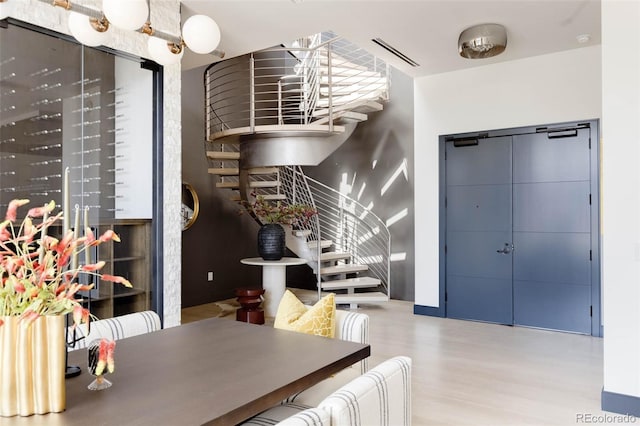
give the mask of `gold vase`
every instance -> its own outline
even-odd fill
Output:
[[[24,416],[64,411],[66,398],[65,379],[65,316],[42,316],[30,324],[25,321],[18,321],[18,317],[0,317],[4,323],[0,328],[0,416]]]

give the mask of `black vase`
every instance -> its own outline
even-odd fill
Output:
[[[261,227],[258,233],[258,254],[265,260],[280,260],[284,255],[286,243],[285,240],[285,232],[282,226],[278,224],[266,224]]]

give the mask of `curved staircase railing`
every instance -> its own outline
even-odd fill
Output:
[[[282,126],[294,127],[300,130],[332,132],[341,130],[338,125],[334,130],[334,122],[352,117],[366,119],[357,115],[358,111],[377,110],[375,105],[367,103],[388,100],[389,72],[387,64],[347,41],[330,33],[322,33],[321,37],[311,36],[309,43],[299,43],[293,47],[276,47],[211,64],[205,72],[206,136],[210,142],[230,136],[274,131]]]
[[[279,178],[282,185],[281,190],[287,199],[280,201],[286,204],[304,203],[315,207],[319,214],[303,230],[288,232],[294,235],[287,242],[289,248],[301,257],[306,258],[318,277],[318,292],[323,288],[320,271],[322,268],[322,254],[324,249],[331,250],[327,253],[350,253],[350,264],[367,265],[366,275],[379,280],[378,287],[388,298],[390,294],[390,232],[382,220],[363,205],[334,189],[305,175],[300,167],[283,166],[279,168]]]

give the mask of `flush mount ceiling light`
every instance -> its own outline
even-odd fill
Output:
[[[198,54],[212,54],[220,58],[225,57],[225,52],[216,49],[220,40],[220,29],[214,20],[204,15],[194,15],[185,21],[182,30],[182,35],[173,35],[156,29],[151,26],[149,5],[148,0],[102,0],[103,11],[97,10],[78,4],[71,0],[38,0],[45,3],[64,8],[70,11],[68,23],[70,33],[80,42],[88,46],[96,46],[107,43],[109,39],[108,31],[110,27],[117,27],[123,30],[131,30],[145,34],[149,36],[148,45],[149,56],[157,62],[163,65],[178,63],[182,57],[185,45]],[[0,20],[11,15],[10,8],[17,0],[0,0]]]
[[[497,24],[481,24],[467,28],[460,34],[458,42],[458,50],[460,55],[465,58],[472,59],[479,59],[492,57],[501,53],[505,50],[507,43],[507,39],[506,30],[504,26]]]

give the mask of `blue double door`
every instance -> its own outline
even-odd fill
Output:
[[[561,132],[544,132],[481,138],[472,143],[446,142],[446,203],[445,259],[446,275],[446,313],[448,317],[544,328],[590,334],[592,329],[591,315],[592,297],[592,234],[590,127]]]

